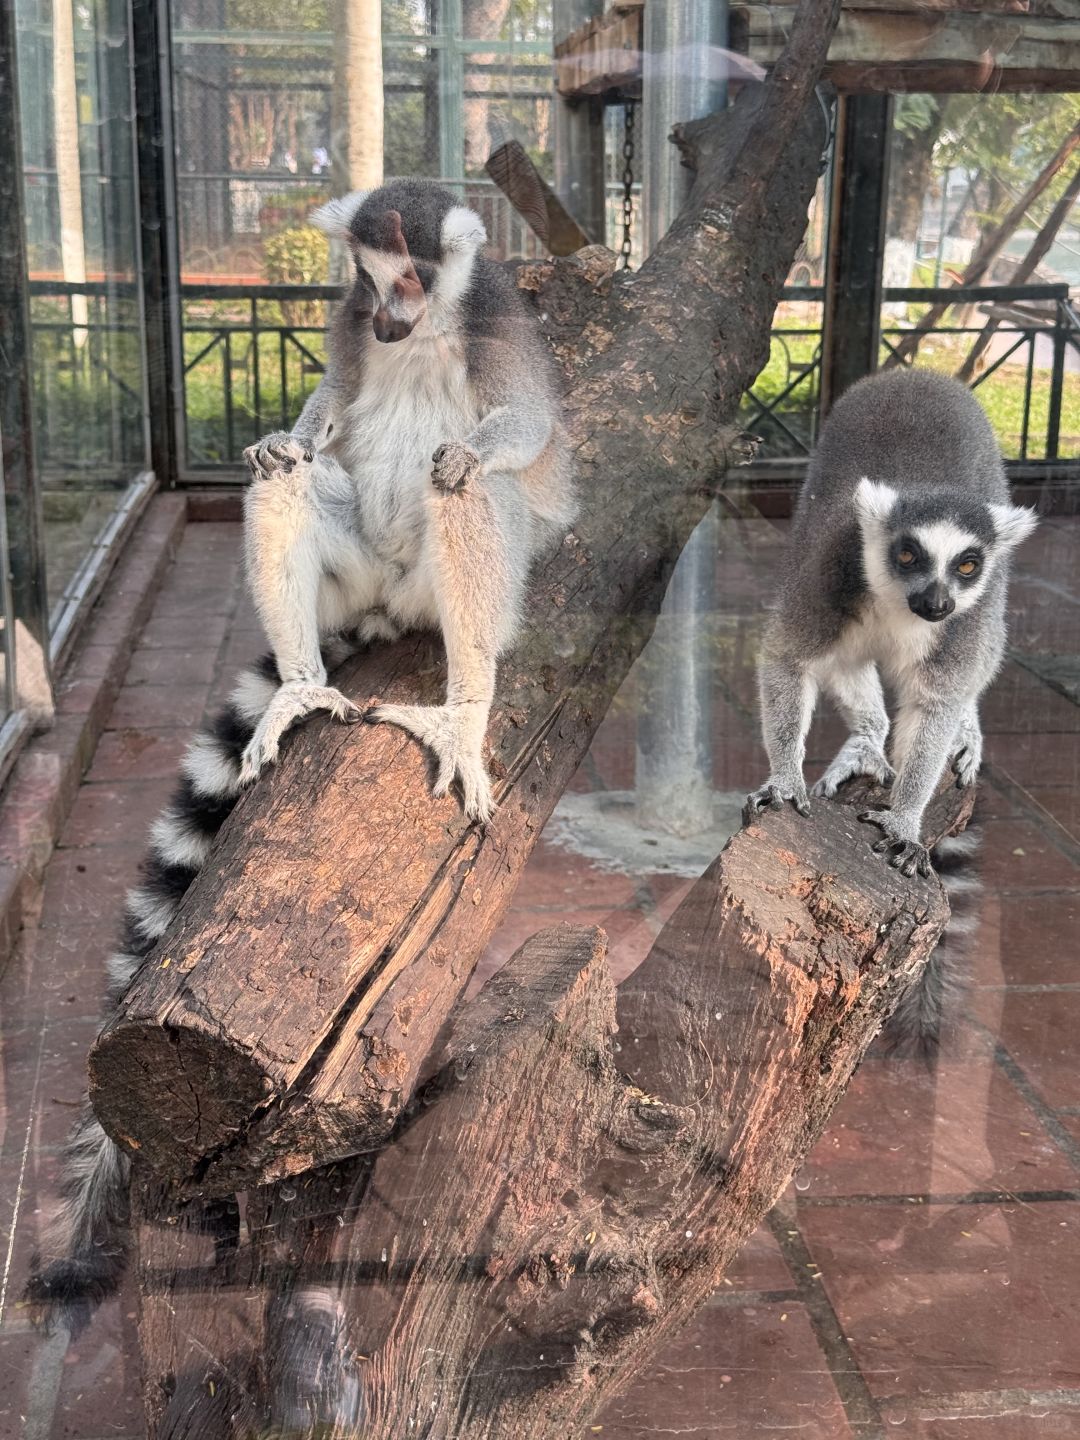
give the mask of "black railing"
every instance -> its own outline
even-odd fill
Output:
[[[270,430],[289,427],[322,374],[328,305],[341,293],[328,285],[183,284],[180,295],[187,473],[235,472],[244,448]],[[1080,460],[1080,319],[1064,284],[956,289],[887,288],[881,338],[881,363],[894,362],[919,313],[889,322],[889,307],[948,303],[955,322],[938,321],[921,336],[917,362],[953,371],[990,324],[994,338],[970,383],[980,390],[1009,460]],[[75,285],[41,279],[31,284],[33,329],[39,337],[37,383],[44,389],[66,387],[69,404],[38,407],[53,427],[38,438],[45,466],[56,469],[122,469],[142,421],[137,366],[116,362],[137,339],[136,291],[130,282]],[[764,438],[763,458],[805,458],[816,440],[822,359],[820,315],[800,315],[794,307],[823,304],[821,287],[786,287],[773,331],[771,361],[743,400],[742,422]],[[87,296],[88,309],[80,324],[70,308],[73,296]],[[974,321],[965,312],[977,308],[982,312]]]
[[[965,357],[956,343],[966,337],[972,347],[992,326],[993,344],[968,380],[974,391],[986,386],[982,398],[1009,460],[1080,460],[1080,320],[1066,284],[953,288],[887,287],[883,293],[883,307],[947,304],[952,312],[980,309],[979,323],[938,321],[922,333],[915,360],[955,372]],[[806,458],[813,448],[817,434],[822,358],[821,325],[801,323],[787,306],[824,303],[822,286],[786,287],[773,331],[769,365],[744,397],[742,421],[763,437],[762,458]],[[917,317],[881,327],[880,364],[913,362],[901,344],[916,329]],[[1003,372],[1009,364],[1024,364],[1021,375]],[[1045,387],[1035,382],[1041,371],[1050,372]]]

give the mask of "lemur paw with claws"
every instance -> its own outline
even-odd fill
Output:
[[[320,711],[327,711],[335,720],[353,725],[363,719],[363,712],[337,689],[324,685],[301,682],[288,682],[281,685],[274,695],[243,752],[239,779],[242,785],[252,784],[264,768],[275,763],[278,758],[281,739],[298,722]]]
[[[480,472],[481,460],[478,454],[468,445],[460,443],[447,443],[439,446],[433,455],[432,483],[436,489],[445,493],[451,493],[463,489]]]
[[[751,824],[755,817],[767,809],[777,811],[782,810],[785,802],[790,802],[799,814],[807,817],[812,813],[805,785],[800,781],[794,784],[770,779],[765,784],[747,796],[743,811],[743,824]]]

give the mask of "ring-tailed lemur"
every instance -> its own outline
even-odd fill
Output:
[[[950,378],[924,371],[888,371],[859,382],[840,399],[825,425],[802,489],[792,528],[790,562],[776,611],[769,621],[759,671],[762,720],[771,776],[747,801],[746,818],[790,800],[803,815],[810,812],[803,772],[806,736],[820,689],[831,695],[852,733],[813,791],[831,797],[842,782],[858,774],[892,783],[889,809],[860,814],[882,832],[873,848],[906,874],[930,872],[930,857],[919,836],[923,812],[950,758],[961,786],[974,783],[983,755],[977,704],[1003,660],[1009,558],[1035,524],[1034,513],[1011,505],[1000,451],[986,416],[967,388]],[[889,728],[880,675],[895,689],[899,706],[890,765],[884,752]]]
[[[530,561],[573,516],[573,488],[551,353],[508,276],[479,253],[486,237],[479,218],[433,181],[395,180],[378,190],[331,202],[313,218],[352,250],[358,277],[329,329],[327,371],[290,434],[274,434],[246,453],[253,476],[244,507],[248,582],[275,654],[244,675],[223,715],[189,748],[174,801],[156,823],[142,882],[128,897],[123,940],[110,962],[109,1010],[117,1003],[141,961],[164,933],[244,785],[277,756],[280,738],[292,723],[321,708],[342,719],[363,718],[347,698],[327,685],[327,666],[345,657],[351,642],[394,637],[407,627],[442,628],[448,659],[447,702],[442,707],[380,706],[370,718],[402,725],[431,747],[439,760],[436,794],[459,781],[468,815],[486,820],[494,804],[481,750],[493,692],[497,656],[514,636]],[[66,1147],[62,1207],[28,1287],[28,1298],[75,1323],[117,1285],[125,1265],[129,1162],[87,1108]]]
[[[480,219],[433,182],[408,180],[330,203],[313,218],[350,247],[358,277],[330,330],[328,371],[289,435],[273,435],[247,452],[253,479],[246,498],[245,541],[252,592],[283,680],[245,752],[243,778],[248,781],[277,756],[280,737],[294,722],[321,708],[346,721],[363,717],[339,692],[328,688],[319,650],[320,636],[357,629],[362,638],[391,638],[407,628],[441,628],[448,656],[447,699],[441,706],[380,705],[365,718],[403,726],[431,749],[438,760],[436,795],[458,780],[470,818],[488,819],[494,804],[481,750],[494,688],[496,658],[516,633],[527,572],[536,551],[569,523],[574,505],[569,462],[551,353],[508,276],[479,253],[486,237]]]

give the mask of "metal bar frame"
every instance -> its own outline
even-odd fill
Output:
[[[0,770],[10,765],[14,746],[27,731],[30,719],[24,715],[21,721],[18,661],[19,631],[40,653],[40,662],[49,686],[50,696],[35,697],[38,704],[51,707],[51,671],[41,489],[38,480],[33,411],[33,380],[23,177],[23,158],[17,65],[15,0],[0,0],[0,305],[4,320],[4,335],[0,350],[0,431],[4,509],[3,548],[0,558],[0,595],[3,599],[7,679],[11,702],[0,733]],[[33,716],[36,723],[48,722],[46,713]]]

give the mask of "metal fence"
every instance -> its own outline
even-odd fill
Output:
[[[272,429],[289,428],[323,371],[328,308],[341,292],[332,286],[200,283],[182,285],[179,300],[182,338],[186,469],[192,473],[235,472],[244,448]],[[949,314],[926,331],[916,361],[954,371],[968,348],[990,331],[993,337],[970,383],[981,394],[1009,460],[1080,458],[1080,317],[1065,285],[885,290],[880,361],[888,363],[926,305],[948,300]],[[137,313],[133,286],[113,284],[107,288],[114,312],[108,328],[95,311],[107,289],[102,283],[77,286],[39,279],[31,285],[37,385],[49,396],[36,412],[49,418],[38,439],[44,471],[91,465],[100,473],[124,472],[141,415],[140,397],[125,373],[124,335],[136,339]],[[743,401],[742,423],[763,437],[762,457],[797,459],[809,455],[817,435],[821,370],[821,287],[786,288],[772,332],[770,361]],[[80,324],[72,323],[72,296],[86,295],[89,305]],[[116,305],[130,302],[130,323],[117,326]],[[910,306],[902,323],[894,310]]]
[[[977,359],[969,383],[983,401],[1007,459],[1020,462],[1080,457],[1080,316],[1065,284],[955,288],[885,288],[878,363],[914,363],[900,348],[918,324],[919,315],[932,305],[947,304],[950,311],[923,333],[914,362],[956,373],[977,344],[988,346]],[[762,437],[762,458],[807,458],[815,444],[820,414],[823,287],[809,286],[785,288],[772,333],[769,362],[743,400],[742,422]],[[896,312],[905,311],[903,323]]]

